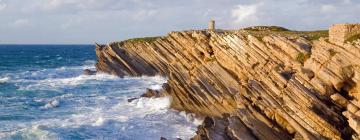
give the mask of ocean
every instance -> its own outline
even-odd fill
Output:
[[[200,122],[184,112],[179,112],[169,108],[171,99],[167,97],[159,98],[141,98],[128,103],[127,99],[140,96],[147,88],[158,89],[166,82],[166,77],[130,77],[120,78],[107,74],[83,75],[83,69],[91,69],[95,70],[96,57],[95,52],[95,46],[91,45],[0,45],[0,139],[19,140],[75,140],[80,139],[133,140],[157,140],[161,137],[165,137],[171,140],[177,138],[188,139],[195,135],[196,127]]]

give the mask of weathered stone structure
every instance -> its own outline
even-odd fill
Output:
[[[211,30],[215,30],[215,20],[210,20],[209,22],[208,29]]]
[[[348,39],[355,35],[356,35],[360,34],[360,24],[335,24],[331,26],[329,30],[329,38],[330,42],[331,42],[338,45],[342,45]]]

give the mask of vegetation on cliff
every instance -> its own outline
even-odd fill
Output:
[[[309,31],[300,31],[282,30],[248,30],[244,30],[250,33],[252,35],[256,37],[260,38],[271,35],[278,35],[290,38],[297,38],[302,37],[312,41],[313,40],[317,40],[322,37],[328,37],[328,30]]]
[[[134,38],[126,40],[126,41],[133,42],[149,42],[149,43],[154,41],[159,38],[162,38],[160,37],[143,37],[141,38]]]

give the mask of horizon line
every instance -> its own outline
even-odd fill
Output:
[[[5,44],[0,43],[0,45],[95,45],[95,43],[91,44],[90,43],[88,44],[80,44],[74,43],[76,44],[70,43],[69,44],[63,43],[48,43],[50,44],[42,43],[26,43],[28,44],[24,43],[3,43]]]

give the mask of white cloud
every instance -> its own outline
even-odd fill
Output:
[[[144,10],[137,11],[133,14],[132,18],[137,21],[142,21],[150,18],[155,15],[156,15],[157,11],[155,10],[150,10],[142,9]]]
[[[63,1],[61,0],[48,0],[45,2],[43,2],[43,5],[41,5],[42,8],[46,10],[53,10],[59,8],[63,3]]]
[[[7,4],[3,3],[1,3],[3,1],[1,0],[0,1],[0,11],[5,9],[7,6]]]
[[[33,1],[29,6],[23,7],[23,9],[22,10],[26,12],[33,11],[51,11],[55,10],[59,8],[63,5],[64,5],[64,4],[66,0],[39,0],[37,1]]]
[[[350,0],[343,0],[343,3],[346,4],[351,4],[353,2]]]
[[[337,9],[334,5],[328,4],[324,5],[322,5],[321,8],[321,12],[326,13],[335,12]]]
[[[65,23],[60,26],[62,29],[68,29],[76,25],[80,25],[83,21],[83,19],[78,18],[76,19],[71,19],[69,20]]]
[[[298,30],[326,29],[330,25],[336,23],[355,23],[360,22],[360,4],[355,2],[356,0],[222,0],[220,4],[218,0],[180,0],[178,1],[160,0],[53,0],[0,0],[0,10],[6,8],[0,12],[0,32],[9,35],[0,39],[10,42],[17,42],[16,39],[22,43],[79,43],[77,42],[85,43],[97,41],[104,42],[123,39],[140,36],[163,35],[170,31],[190,29],[201,29],[206,28],[208,19],[215,19],[217,23],[218,28],[231,29],[247,26],[262,25],[276,25]],[[26,32],[20,27],[26,27]]]
[[[19,20],[15,20],[12,24],[11,22],[11,25],[17,27],[21,27],[25,26],[30,25],[30,21],[26,19],[17,19]]]
[[[231,11],[231,15],[234,20],[232,22],[233,24],[238,25],[244,25],[249,23],[253,23],[257,21],[258,19],[257,15],[258,13],[258,9],[261,4],[254,4],[250,5],[237,5],[236,8]]]

